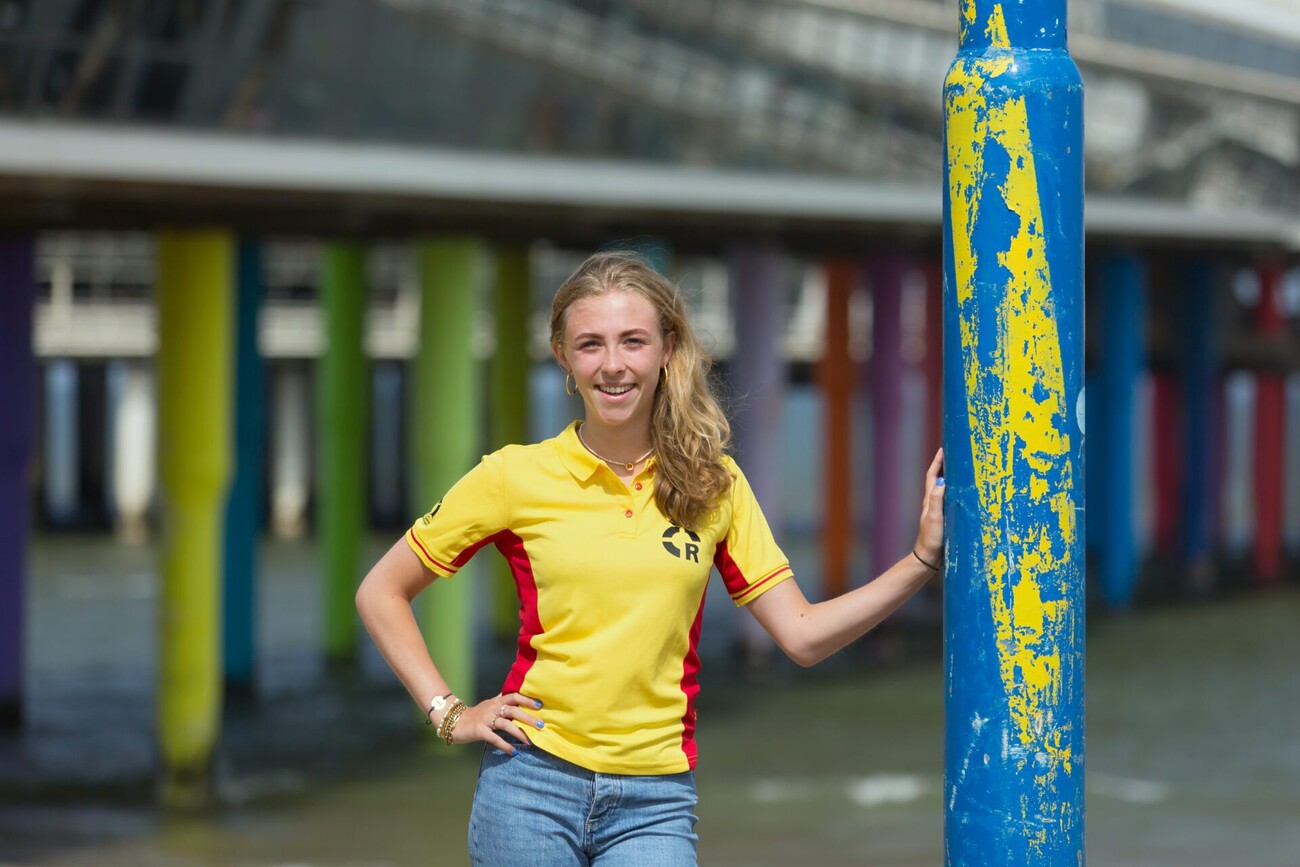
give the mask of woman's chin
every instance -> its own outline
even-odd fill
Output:
[[[594,408],[588,407],[588,420],[594,420],[603,427],[614,428],[623,428],[631,424],[641,423],[649,425],[649,414],[638,414],[634,412],[634,407],[612,406],[598,406]]]

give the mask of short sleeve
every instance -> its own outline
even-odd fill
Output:
[[[441,577],[451,577],[482,547],[492,541],[496,535],[506,529],[508,521],[508,504],[504,483],[504,457],[498,452],[482,458],[480,463],[459,480],[428,513],[419,518],[406,533],[406,542],[426,566]]]
[[[731,519],[725,537],[716,547],[714,562],[734,603],[739,606],[748,604],[793,575],[788,560],[776,542],[765,517],[744,475],[732,461],[727,462],[735,477],[730,489]]]

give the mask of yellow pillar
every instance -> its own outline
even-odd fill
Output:
[[[161,797],[166,806],[189,807],[204,804],[211,792],[211,764],[219,727],[221,672],[220,631],[221,517],[230,474],[230,407],[234,241],[230,232],[209,230],[164,232],[157,237],[158,397],[160,436],[160,474],[164,499],[157,716],[161,762]]]

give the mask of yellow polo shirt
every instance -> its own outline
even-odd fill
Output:
[[[747,604],[791,576],[789,562],[776,543],[745,478],[730,457],[725,460],[735,482],[695,533],[676,528],[657,508],[653,491],[654,461],[650,460],[629,486],[581,445],[574,424],[555,437],[534,445],[506,447],[486,457],[451,488],[431,512],[415,522],[405,539],[424,564],[439,576],[450,578],[484,545],[493,543],[509,562],[519,596],[521,621],[517,657],[501,689],[542,700],[545,729],[529,731],[537,747],[595,772],[629,774],[678,773],[696,766],[695,702],[700,664],[697,650],[710,567],[716,565],[735,604]]]

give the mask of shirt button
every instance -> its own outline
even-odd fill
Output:
[[[633,511],[629,509],[625,511],[625,517],[629,518],[633,516]]]
[[[635,490],[641,490],[643,486],[642,483],[638,482],[634,484]]]

